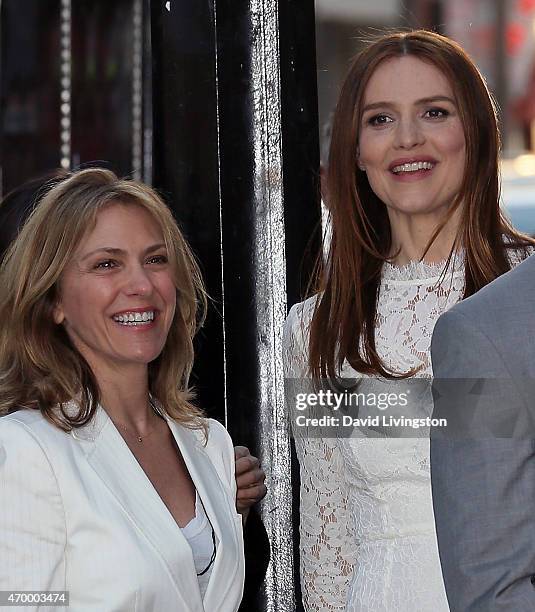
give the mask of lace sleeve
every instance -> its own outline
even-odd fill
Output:
[[[520,248],[515,245],[511,245],[511,239],[506,236],[505,235],[503,239],[506,247],[507,258],[512,269],[529,257],[535,252],[535,248],[530,244]]]
[[[348,491],[343,478],[343,461],[336,439],[299,437],[295,439],[300,469],[301,486],[300,491],[300,572],[304,607],[307,612],[316,611],[328,612],[345,610],[348,587],[355,563],[355,546],[349,530],[349,514],[347,509]],[[307,369],[307,321],[306,313],[310,314],[312,309],[309,301],[293,307],[289,313],[284,332],[284,359],[285,375],[287,379],[305,377]]]
[[[511,268],[514,268],[528,257],[534,254],[535,250],[533,246],[529,245],[522,249],[508,249],[507,254]]]

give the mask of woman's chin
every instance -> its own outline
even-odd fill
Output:
[[[427,200],[410,199],[412,200],[397,202],[387,206],[390,216],[421,217],[431,217],[444,214],[444,207],[433,202],[431,203]]]
[[[116,360],[118,364],[122,364],[134,366],[143,366],[147,367],[150,363],[154,361],[161,355],[162,349],[147,350],[127,353],[120,353],[116,354]]]

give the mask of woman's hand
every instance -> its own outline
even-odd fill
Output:
[[[238,513],[242,514],[244,521],[245,521],[252,506],[259,501],[266,495],[267,489],[264,483],[265,479],[265,474],[260,465],[259,459],[251,455],[249,449],[243,446],[237,446],[235,449],[235,468],[237,488],[237,493],[236,506]]]

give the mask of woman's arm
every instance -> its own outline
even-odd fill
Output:
[[[66,543],[65,517],[62,502],[54,472],[47,456],[38,440],[26,425],[17,419],[16,415],[0,418],[0,590],[9,591],[30,590],[34,591],[49,590],[65,590],[65,559],[64,554]],[[49,609],[40,605],[39,610]],[[31,611],[38,608],[31,606]]]
[[[348,490],[343,477],[343,461],[336,439],[297,436],[295,440],[296,450],[300,466],[300,559],[301,587],[305,610],[328,612],[345,610],[347,593],[355,562],[355,544],[349,530],[350,521],[347,508]],[[284,366],[288,387],[295,387],[306,375],[307,348],[306,343],[306,333],[298,307],[293,307],[288,316],[284,332]],[[288,405],[289,414],[293,412]]]
[[[343,461],[335,439],[312,439],[302,438],[296,440],[296,449],[300,467],[300,558],[301,586],[305,610],[326,612],[345,610],[347,593],[355,564],[355,545],[349,530],[349,518],[347,506],[348,491],[342,479]]]

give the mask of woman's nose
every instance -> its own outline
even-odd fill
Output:
[[[395,147],[402,149],[410,149],[423,143],[425,139],[422,129],[417,120],[412,119],[403,119],[399,120],[397,125]]]
[[[135,265],[127,270],[127,276],[125,280],[125,292],[129,295],[134,295],[147,296],[151,294],[153,290],[153,284],[149,274],[142,265]]]

